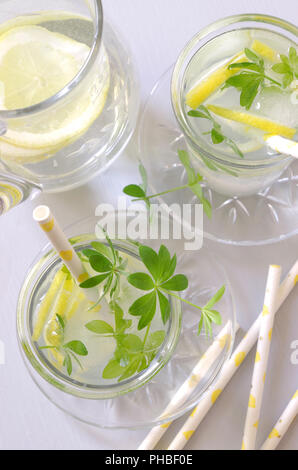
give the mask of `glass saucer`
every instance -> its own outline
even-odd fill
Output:
[[[105,428],[142,428],[168,422],[193,409],[216,379],[222,368],[230,356],[235,336],[236,322],[234,298],[230,283],[218,257],[214,257],[208,248],[192,251],[185,251],[183,241],[171,240],[142,240],[143,243],[157,249],[163,241],[171,251],[177,253],[177,272],[186,274],[189,280],[189,287],[182,295],[189,301],[203,306],[224,283],[226,290],[218,305],[222,320],[222,325],[213,325],[213,338],[204,334],[197,335],[200,316],[198,310],[183,303],[175,340],[175,345],[170,351],[170,355],[153,375],[142,381],[137,388],[132,388],[125,393],[109,398],[103,396],[102,385],[83,388],[76,383],[70,383],[68,378],[53,372],[45,361],[41,361],[32,338],[32,303],[41,278],[51,264],[59,262],[56,254],[48,244],[38,255],[28,272],[19,296],[17,318],[18,338],[23,359],[32,378],[43,394],[55,405],[68,414],[86,423]],[[95,229],[98,218],[92,217],[78,222],[65,231],[71,240],[76,251],[86,244],[86,240],[95,239]],[[172,411],[165,412],[167,406],[185,381],[190,389],[187,399]],[[193,376],[193,369],[213,343],[217,334],[221,334],[221,339],[216,340],[217,353],[207,360],[199,376]],[[135,220],[135,213],[117,212],[117,221],[123,216],[129,225]]]
[[[254,196],[244,197],[230,197],[219,194],[209,187],[207,183],[203,182],[205,196],[209,199],[212,205],[213,212],[211,221],[204,215],[204,238],[230,245],[247,246],[263,245],[281,241],[298,233],[298,161],[292,164],[279,178],[274,184]],[[168,189],[187,183],[187,177],[177,155],[177,149],[187,149],[184,137],[176,121],[172,107],[170,90],[173,67],[170,67],[156,84],[152,91],[143,111],[138,130],[138,142],[140,159],[147,171],[150,190],[150,194],[159,193]],[[159,197],[159,201],[170,205],[175,203],[180,205],[198,202],[190,190],[186,189],[167,194]],[[174,206],[171,212],[176,210]]]

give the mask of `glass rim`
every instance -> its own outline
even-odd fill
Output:
[[[32,263],[27,272],[19,294],[17,306],[17,331],[18,341],[22,354],[28,361],[24,361],[31,376],[34,379],[32,372],[29,368],[29,364],[33,367],[34,371],[51,385],[69,394],[79,398],[90,399],[110,399],[130,392],[137,389],[142,386],[150,380],[163,368],[171,357],[180,336],[182,313],[181,302],[176,299],[171,299],[171,311],[172,313],[165,340],[158,353],[150,364],[148,368],[119,383],[104,385],[87,385],[81,382],[68,378],[65,374],[61,373],[53,366],[49,366],[49,361],[41,355],[38,349],[34,344],[30,331],[29,317],[30,313],[30,303],[32,296],[46,269],[52,268],[60,257],[48,242],[40,251]],[[130,252],[133,255],[138,257],[136,246],[134,243],[128,240],[117,240],[114,241],[118,247],[124,251]],[[89,241],[93,240],[97,235],[87,234],[83,234],[80,236],[73,235],[74,247],[84,245]],[[74,224],[68,227],[69,230]]]
[[[93,0],[94,6],[94,19],[93,23],[95,27],[92,46],[88,55],[84,63],[80,69],[70,82],[66,84],[63,88],[53,95],[43,101],[27,107],[11,110],[0,110],[0,118],[3,119],[20,118],[46,110],[70,94],[82,81],[87,75],[92,68],[96,60],[97,55],[101,45],[103,26],[103,9],[101,0]],[[82,15],[76,15],[74,12],[73,16],[84,18]]]
[[[179,55],[173,70],[171,82],[171,99],[172,107],[176,120],[186,139],[187,143],[191,146],[193,150],[216,163],[228,165],[237,169],[263,169],[280,163],[291,162],[293,158],[279,153],[275,153],[263,159],[255,160],[244,160],[236,155],[232,156],[223,151],[212,154],[204,141],[200,136],[195,135],[188,123],[182,105],[181,87],[185,72],[193,55],[199,51],[209,40],[213,39],[223,32],[224,28],[229,27],[235,28],[236,23],[240,24],[247,22],[261,24],[261,23],[278,27],[281,30],[286,31],[292,34],[297,38],[298,34],[298,27],[291,23],[278,17],[268,15],[253,13],[244,13],[225,17],[210,24],[202,29],[189,40]]]

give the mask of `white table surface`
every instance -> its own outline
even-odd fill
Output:
[[[33,201],[28,201],[0,219],[0,340],[5,343],[6,358],[5,365],[0,365],[0,449],[136,449],[147,431],[108,431],[81,424],[57,409],[40,393],[26,371],[17,346],[15,324],[17,295],[25,273],[33,258],[45,243],[44,236],[32,221],[32,208],[43,201],[55,208],[58,219],[66,225],[88,214],[92,215],[98,202],[114,202],[125,184],[138,180],[134,147],[131,143],[124,153],[106,173],[79,189],[62,195],[40,196]],[[221,17],[244,12],[257,12],[275,15],[297,23],[297,0],[103,0],[106,17],[115,24],[125,37],[132,51],[141,82],[142,102],[146,98],[154,84],[166,68],[174,62],[182,47],[200,28]],[[220,254],[230,277],[236,294],[238,320],[243,328],[247,329],[259,312],[262,301],[268,263],[282,264],[285,273],[297,258],[298,250],[298,236],[285,242],[258,248],[241,248],[212,244],[211,248]],[[278,313],[266,385],[262,418],[259,430],[258,445],[262,443],[284,408],[290,397],[297,388],[298,366],[291,364],[291,343],[298,338],[297,300],[298,294],[297,290],[288,299]],[[188,444],[187,449],[240,449],[254,357],[254,351],[241,367]],[[280,449],[298,449],[298,420],[296,420],[280,445]],[[166,434],[160,445],[165,449],[180,424],[176,423]]]

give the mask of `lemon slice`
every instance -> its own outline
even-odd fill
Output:
[[[248,113],[225,108],[218,106],[212,105],[208,105],[207,108],[212,112],[224,118],[241,123],[246,124],[255,128],[260,129],[267,133],[279,135],[290,138],[293,138],[297,130],[263,117]]]
[[[57,93],[69,83],[78,73],[91,50],[87,45],[71,39],[61,34],[51,32],[42,27],[33,25],[13,28],[0,36],[0,104],[6,109],[12,109],[25,108],[43,101]],[[7,132],[0,140],[9,144],[27,149],[34,150],[42,149],[42,154],[47,146],[52,148],[66,144],[70,140],[83,134],[100,114],[106,101],[110,81],[109,62],[104,48],[102,54],[102,68],[104,72],[100,77],[96,70],[90,71],[90,78],[84,89],[82,85],[71,98],[66,98],[56,105],[37,115],[31,116],[25,129],[24,122],[16,120],[10,120]]]
[[[218,68],[212,72],[206,77],[201,80],[198,84],[187,93],[186,98],[186,104],[193,109],[195,109],[203,102],[225,82],[229,78],[240,71],[236,69],[230,70],[229,71],[228,67],[231,63],[240,62],[245,57],[243,52],[240,52],[230,60],[222,66]]]
[[[61,318],[65,318],[69,305],[70,297],[75,285],[73,280],[71,278],[70,280],[66,279],[63,283],[62,288],[54,306],[52,316],[48,322],[46,326],[44,331],[44,335],[46,343],[57,347],[60,346],[63,334],[61,327],[57,319],[58,314]]]
[[[59,291],[60,291],[61,287],[65,280],[67,275],[61,268],[56,274],[39,308],[35,325],[32,338],[33,338],[33,341],[37,341],[41,334],[47,319],[50,313],[50,311]]]
[[[59,91],[71,81],[81,68],[89,53],[89,47],[60,34],[51,32],[42,27],[33,25],[13,28],[0,36],[0,82],[4,84],[5,94],[4,104],[6,109],[16,109],[28,107],[45,100]]]
[[[4,160],[11,161],[21,164],[25,162],[28,163],[35,163],[46,159],[50,157],[54,154],[61,149],[61,146],[55,147],[45,147],[41,149],[30,149],[22,147],[17,146],[7,142],[0,140],[0,158]]]
[[[278,53],[266,44],[258,40],[254,40],[252,44],[251,49],[262,57],[270,61],[271,62],[276,62],[278,59]]]

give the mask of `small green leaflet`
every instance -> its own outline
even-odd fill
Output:
[[[186,171],[188,178],[188,186],[190,190],[194,193],[203,206],[203,209],[208,218],[211,218],[212,214],[212,208],[210,202],[204,197],[202,188],[200,184],[203,178],[200,174],[195,172],[194,168],[191,165],[189,155],[185,150],[178,150],[178,155],[180,160]]]
[[[296,49],[294,47],[290,47],[288,56],[281,54],[280,55],[281,62],[273,65],[272,70],[277,73],[282,75],[282,80],[283,88],[289,87],[295,79],[298,79],[298,57]]]
[[[210,112],[204,105],[200,105],[196,110],[192,110],[188,112],[188,115],[192,117],[203,118],[208,120],[212,123],[213,127],[210,132],[205,133],[210,134],[213,144],[217,144],[224,143],[232,149],[239,157],[244,158],[243,154],[239,148],[233,140],[225,136],[222,132],[220,124],[215,120]]]
[[[64,350],[65,349],[68,349],[72,351],[76,354],[82,356],[87,356],[88,354],[87,348],[86,347],[81,341],[75,340],[63,345]]]
[[[207,336],[212,336],[212,323],[219,325],[221,325],[222,321],[220,313],[212,308],[215,304],[219,302],[225,292],[225,286],[222,286],[216,293],[208,302],[205,306],[201,308],[201,318],[199,323],[198,332],[198,336],[201,333],[203,325]]]

